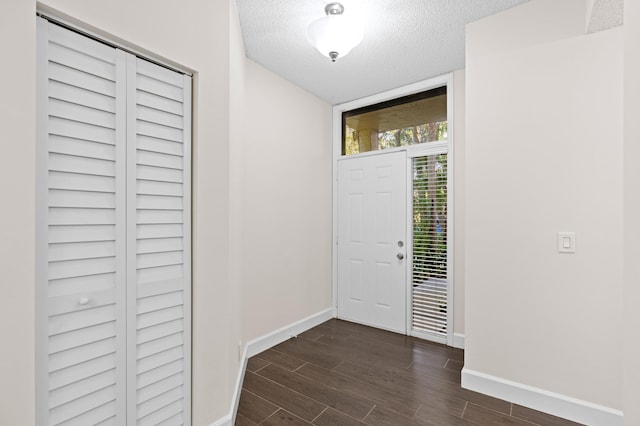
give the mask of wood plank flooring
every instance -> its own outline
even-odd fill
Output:
[[[236,420],[236,426],[271,425],[277,426],[298,425],[314,425],[443,426],[499,425],[518,426],[567,426],[575,423],[464,389],[459,386],[464,351],[340,320],[330,320],[302,334],[251,358],[248,362]]]

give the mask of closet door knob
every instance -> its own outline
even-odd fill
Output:
[[[78,305],[87,305],[89,301],[89,298],[85,297],[81,297],[83,298],[80,298],[78,303],[80,304]]]

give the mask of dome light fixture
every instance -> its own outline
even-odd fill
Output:
[[[362,41],[363,35],[363,29],[360,23],[343,15],[344,7],[341,3],[334,2],[326,5],[325,10],[326,16],[311,23],[307,31],[307,39],[322,55],[329,57],[334,63],[338,57],[343,57]]]

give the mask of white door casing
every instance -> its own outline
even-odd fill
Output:
[[[338,160],[338,237],[337,241],[338,314],[340,318],[406,334],[406,162],[406,152],[397,152],[345,158]]]

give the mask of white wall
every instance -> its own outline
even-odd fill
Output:
[[[454,174],[454,322],[453,329],[454,333],[464,335],[465,309],[465,279],[466,275],[465,262],[465,177],[466,173],[465,156],[465,70],[456,70],[454,74],[453,86],[454,90],[454,159],[455,163]]]
[[[624,388],[625,392],[624,408],[625,424],[630,426],[640,424],[640,340],[640,221],[640,168],[637,163],[640,158],[640,80],[640,3],[636,0],[627,0],[624,5],[625,11],[624,23],[625,41],[625,78],[624,87],[625,99],[624,154],[624,277],[625,284],[624,303],[625,310],[624,329],[625,355],[623,359],[625,384]]]
[[[244,295],[243,282],[243,273],[246,262],[243,254],[244,220],[243,216],[244,206],[243,168],[245,111],[245,68],[246,58],[241,29],[235,0],[228,0],[230,5],[230,43],[229,86],[230,98],[229,109],[230,129],[229,166],[229,285],[237,290],[234,294],[233,306],[240,311],[240,318],[236,317],[234,321],[228,325],[234,328],[234,334],[238,339],[230,349],[235,350],[237,359],[243,351],[246,342],[243,335],[244,331],[244,322],[243,299]]]
[[[584,36],[585,1],[537,0],[467,26],[466,95],[466,340],[465,369],[616,409],[622,409],[622,150],[622,77],[623,41],[621,28]],[[575,231],[577,251],[574,255],[557,253],[557,232]]]
[[[245,339],[251,340],[331,307],[331,217],[331,166],[331,108],[328,104],[251,61],[247,60],[245,71],[246,107],[244,121],[244,154],[242,158],[244,206],[242,217],[244,223],[243,260]]]
[[[236,314],[229,317],[230,322],[226,326],[233,330],[232,336],[236,339],[225,348],[228,355],[239,362],[243,362],[245,341],[243,337],[244,327],[243,294],[243,273],[245,262],[243,256],[243,232],[244,228],[241,215],[243,203],[242,168],[242,160],[244,141],[244,119],[245,75],[244,71],[246,58],[241,29],[235,0],[227,0],[230,6],[229,75],[229,123],[230,127],[229,166],[229,277],[228,285],[234,290],[229,305]],[[228,414],[233,420],[239,397],[240,387],[244,368],[234,370],[236,382],[234,392],[231,396],[231,403]]]
[[[0,353],[0,415],[1,423],[15,425],[32,425],[34,421],[34,326],[35,320],[34,305],[35,223],[35,3],[21,0],[4,1],[0,18],[0,47],[4,57],[0,71],[0,122],[2,147],[3,153],[0,157],[0,191],[2,198],[0,217],[2,228],[0,242],[0,292],[0,334],[2,338]]]
[[[192,1],[87,2],[80,0],[46,0],[38,6],[49,13],[136,50],[194,71],[193,175],[193,425],[208,425],[228,414],[240,368],[238,345],[331,306],[330,230],[331,206],[330,106],[246,59],[234,0],[224,2]],[[8,424],[30,425],[34,423],[34,323],[35,73],[35,10],[34,3],[12,0],[3,7],[1,30],[4,51],[12,60],[11,68],[2,67],[1,118],[8,150],[12,155],[3,156],[3,201],[16,208],[0,209],[3,223],[8,224],[1,243],[3,264],[2,331],[7,343],[0,352],[3,381],[0,418]]]
[[[587,9],[586,0],[533,0],[467,25],[467,31],[473,31],[472,35],[466,34],[466,56],[465,65],[467,70],[470,66],[468,59],[481,52],[485,54],[538,45],[581,35],[585,33],[585,25],[587,18]],[[495,28],[490,27],[495,24]]]
[[[236,347],[241,335],[240,287],[229,285],[229,147],[235,135],[230,134],[229,90],[230,20],[233,15],[228,2],[211,2],[203,0],[180,2],[165,0],[90,2],[79,0],[46,0],[41,7],[58,10],[57,15],[98,33],[121,41],[126,45],[194,70],[193,203],[193,417],[195,426],[208,424],[228,413],[239,366]],[[11,315],[11,329],[2,334],[9,344],[3,347],[2,358],[4,391],[12,394],[3,398],[2,422],[24,425],[33,424],[33,307],[35,138],[34,134],[35,106],[35,10],[33,2],[12,0],[3,4],[2,40],[4,51],[11,59],[11,67],[3,67],[4,84],[2,102],[12,106],[2,117],[7,136],[2,139],[13,145],[16,153],[12,157],[4,156],[2,173],[9,175],[3,182],[21,183],[4,189],[5,201],[15,206],[13,210],[1,209],[4,223],[11,223],[6,232],[15,232],[2,240],[3,260],[10,263],[3,270],[3,282],[11,285],[13,297],[2,297],[3,313]],[[5,414],[5,400],[11,403]]]

